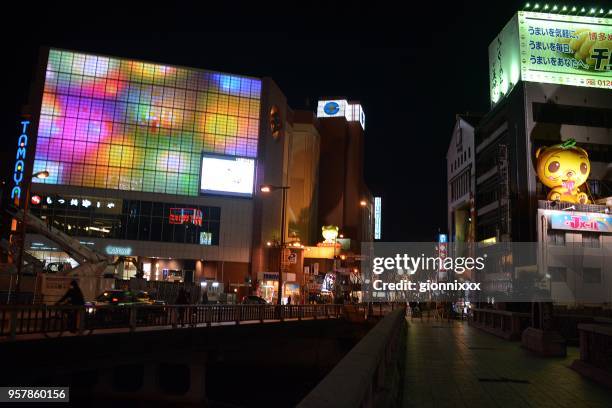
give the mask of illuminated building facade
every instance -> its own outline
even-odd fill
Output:
[[[260,198],[255,189],[287,159],[283,155],[285,140],[271,136],[269,113],[273,105],[286,114],[287,108],[283,95],[271,80],[56,49],[44,53],[38,92],[32,105],[41,107],[35,114],[37,124],[35,158],[32,171],[48,170],[49,177],[32,185],[31,211],[54,227],[74,236],[102,253],[137,257],[147,278],[161,280],[172,276],[185,281],[217,280],[227,284],[243,282],[252,274],[253,247],[265,240],[256,236],[279,222],[280,214],[262,217],[261,213],[279,202],[278,197]],[[49,249],[61,261],[61,248],[38,234],[28,234],[26,248],[37,254]],[[119,276],[130,277],[136,273],[135,267],[128,262],[119,265]]]
[[[572,139],[590,155],[591,171],[587,182],[591,200],[600,200],[612,194],[612,108],[612,75],[610,60],[602,61],[596,58],[600,45],[605,55],[611,53],[606,42],[612,35],[612,19],[599,16],[583,16],[521,11],[515,15],[489,47],[490,92],[492,109],[481,121],[475,132],[477,233],[477,240],[491,239],[534,242],[537,238],[535,225],[539,199],[545,199],[548,189],[538,180],[535,170],[535,152],[539,147],[552,145]],[[581,45],[586,41],[592,45],[592,53],[582,52]]]
[[[141,266],[146,279],[203,282],[208,279],[223,283],[226,291],[242,295],[252,291],[261,279],[278,273],[278,250],[274,251],[280,237],[282,194],[259,192],[260,185],[289,186],[285,241],[291,244],[284,252],[281,266],[288,289],[300,289],[303,279],[303,245],[316,244],[320,233],[318,197],[330,191],[350,191],[344,180],[334,188],[327,183],[322,190],[321,147],[325,145],[321,124],[312,112],[291,110],[282,92],[272,80],[57,49],[42,50],[40,70],[32,92],[32,171],[49,171],[49,177],[31,184],[30,211],[51,226],[80,240],[81,244],[112,257],[131,257],[135,262],[119,262],[116,271],[119,277],[131,278]],[[30,230],[26,238],[26,251],[48,262],[74,262],[58,244]],[[341,137],[346,138],[356,119],[361,143],[352,147],[350,171],[363,171],[361,146],[365,116],[358,104],[347,110],[351,124],[345,118]],[[362,173],[355,173],[350,180],[358,186],[352,194],[358,209],[363,185]],[[354,232],[362,215],[353,211],[356,221],[345,216],[337,223]]]
[[[563,213],[594,216],[609,211],[612,191],[612,73],[609,58],[604,61],[599,54],[609,55],[608,35],[612,39],[612,20],[601,16],[585,16],[521,11],[514,16],[489,46],[489,61],[491,109],[480,121],[474,132],[475,173],[476,241],[489,243],[502,241],[525,242],[539,242],[551,257],[544,261],[528,258],[501,267],[511,266],[516,271],[538,265],[539,278],[553,281],[555,287],[563,275],[558,268],[562,258],[575,255],[576,243],[584,243],[602,248],[609,245],[609,231],[566,231],[554,226],[548,214],[542,212],[563,209]],[[536,151],[541,147],[570,142],[574,138],[577,146],[588,152],[590,171],[584,190],[592,204],[573,206],[546,200],[549,190],[538,178],[536,172]],[[504,292],[512,290],[512,274],[491,273],[483,277],[483,288]],[[572,280],[582,272],[582,266],[572,266],[568,274]],[[563,244],[550,244],[552,239]],[[586,40],[591,47],[582,47]],[[557,246],[548,252],[548,245]],[[547,273],[549,265],[554,273]]]

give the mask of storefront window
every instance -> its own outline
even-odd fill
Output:
[[[170,242],[185,243],[200,245],[218,245],[220,229],[220,207],[215,207],[160,203],[134,200],[123,200],[92,197],[62,197],[58,195],[43,196],[41,204],[31,206],[32,213],[38,216],[55,227],[73,236]],[[186,208],[200,211],[202,215],[201,224],[188,222],[176,224],[170,223],[170,208]]]

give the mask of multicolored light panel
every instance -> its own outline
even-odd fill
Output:
[[[49,54],[36,149],[34,172],[47,170],[51,176],[34,182],[187,195],[198,195],[201,152],[256,158],[259,131],[261,80],[214,72],[56,50],[52,49]]]

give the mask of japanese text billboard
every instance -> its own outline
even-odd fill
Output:
[[[594,213],[569,213],[562,211],[551,212],[550,218],[551,228],[556,229],[575,231],[584,231],[603,232],[605,233],[612,232],[612,216],[606,214]]]
[[[530,12],[520,10],[489,46],[489,62],[491,102],[495,103],[508,92],[519,80],[535,82],[612,89],[612,19],[607,18]]]

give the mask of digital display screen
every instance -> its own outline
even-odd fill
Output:
[[[247,197],[251,197],[253,193],[255,163],[255,159],[225,156],[202,155],[200,193],[231,195]]]
[[[45,170],[49,171],[49,178],[33,180],[40,183],[152,192],[196,196],[199,192],[201,152],[251,158],[256,158],[259,132],[261,81],[257,79],[208,71],[52,49],[49,53],[39,125],[34,167],[34,172]]]

